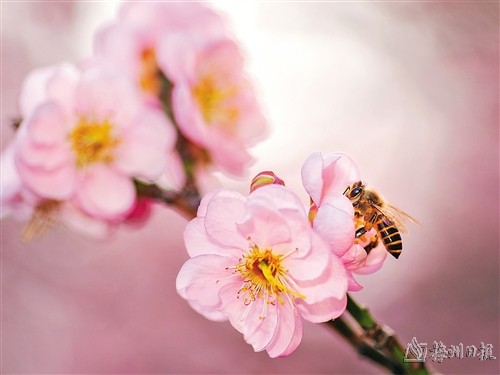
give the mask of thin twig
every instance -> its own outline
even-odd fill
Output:
[[[160,201],[180,212],[185,217],[189,220],[196,217],[197,211],[200,201],[200,197],[197,191],[190,190],[186,188],[179,192],[170,190],[165,190],[154,184],[147,184],[136,180],[135,183],[137,191],[139,195],[148,197],[152,199]]]
[[[425,375],[430,374],[423,362],[404,362],[405,350],[392,329],[384,325],[378,323],[373,317],[367,308],[359,304],[348,294],[347,297],[348,299],[346,311],[355,319],[363,331],[364,336],[373,347],[380,352],[391,358],[404,369],[403,373]]]

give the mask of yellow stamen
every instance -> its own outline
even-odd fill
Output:
[[[224,86],[211,75],[204,75],[198,82],[196,86],[192,89],[192,93],[201,111],[204,121],[209,125],[217,124],[223,131],[230,133],[234,132],[236,123],[239,116],[239,108],[232,102],[237,94],[237,90],[235,86]]]
[[[147,93],[157,96],[159,95],[161,87],[160,76],[160,70],[157,63],[155,50],[152,48],[147,48],[142,51],[140,59],[139,83],[142,90]]]
[[[69,136],[71,142],[72,148],[76,155],[76,162],[78,167],[84,167],[90,164],[99,162],[108,163],[113,160],[113,152],[116,146],[120,143],[120,139],[112,134],[113,126],[106,118],[103,122],[90,121],[86,118],[82,117]]]
[[[274,254],[271,249],[261,250],[256,246],[252,245],[250,250],[243,258],[236,268],[244,282],[238,293],[243,295],[244,303],[248,305],[252,302],[259,298],[264,298],[267,304],[276,304],[276,301],[282,304],[284,303],[284,298],[301,299],[305,299],[305,296],[294,290],[289,285],[287,272],[282,263],[285,256]],[[267,309],[264,309],[263,315]]]

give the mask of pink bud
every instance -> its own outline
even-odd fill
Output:
[[[253,179],[250,186],[250,193],[251,193],[256,190],[256,189],[266,185],[276,184],[280,185],[285,186],[285,185],[284,181],[277,176],[271,171],[263,171],[256,175]]]

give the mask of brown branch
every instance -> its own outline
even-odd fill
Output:
[[[136,180],[135,183],[138,195],[148,197],[152,199],[160,201],[173,208],[180,213],[187,219],[190,220],[196,217],[198,207],[200,202],[200,197],[198,191],[195,189],[190,189],[186,186],[182,191],[176,192],[178,191],[165,190],[154,184],[147,184]]]

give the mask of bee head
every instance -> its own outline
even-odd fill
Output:
[[[364,184],[360,181],[358,181],[351,186],[346,189],[344,193],[345,196],[350,200],[354,207],[358,204],[361,197],[364,191]]]

